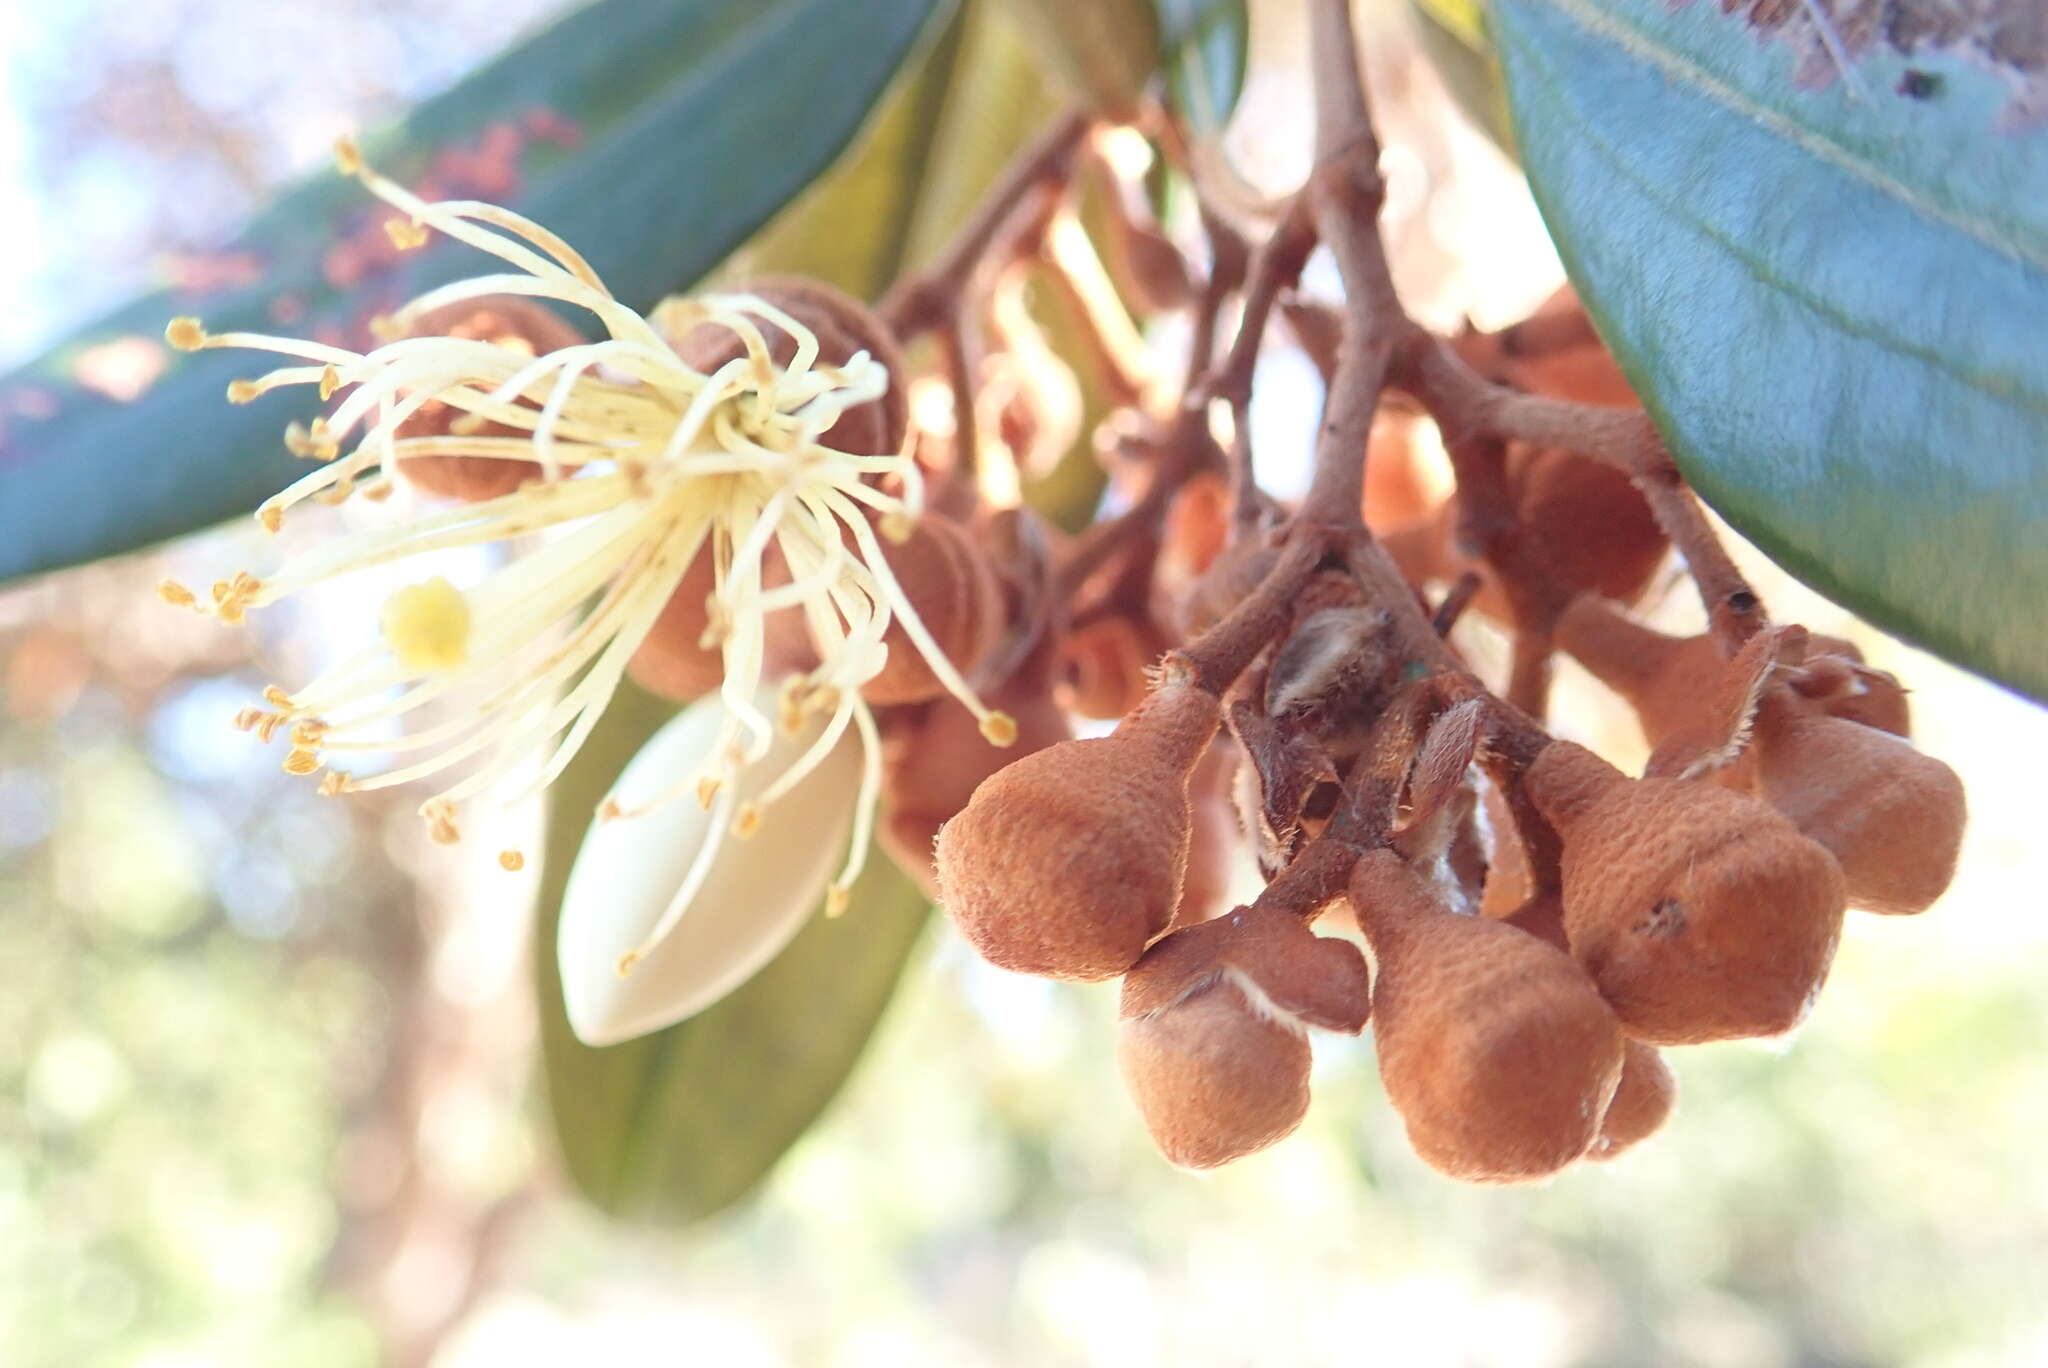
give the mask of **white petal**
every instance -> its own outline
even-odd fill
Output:
[[[568,1019],[577,1037],[590,1045],[612,1044],[667,1026],[709,1006],[745,981],[785,946],[819,905],[845,850],[861,774],[859,741],[850,732],[802,782],[763,811],[758,829],[746,840],[727,833],[707,881],[674,929],[621,977],[617,963],[653,929],[712,830],[713,819],[689,792],[645,814],[592,823],[567,882],[559,925],[557,950]],[[626,767],[612,795],[627,810],[683,783],[704,764],[725,712],[714,694],[691,704],[653,736]],[[824,719],[793,739],[778,732],[768,755],[745,770],[735,786],[741,803],[762,792],[816,737]],[[758,702],[773,717],[773,690]]]

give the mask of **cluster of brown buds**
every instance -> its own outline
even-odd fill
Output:
[[[974,746],[944,702],[917,723],[890,765],[889,832],[912,867],[936,829],[935,887],[959,931],[993,964],[1066,981],[1123,980],[1118,1053],[1127,1085],[1160,1149],[1177,1164],[1209,1168],[1273,1144],[1307,1113],[1311,1032],[1372,1033],[1387,1094],[1424,1161],[1467,1181],[1523,1181],[1622,1152],[1661,1126],[1675,1099],[1664,1047],[1780,1035],[1805,1018],[1826,978],[1847,910],[1922,912],[1952,880],[1965,813],[1956,775],[1910,744],[1904,689],[1846,642],[1771,623],[1678,477],[1638,402],[1568,290],[1516,327],[1443,339],[1411,322],[1391,286],[1376,220],[1382,190],[1343,4],[1318,5],[1319,168],[1254,249],[1209,206],[1206,272],[1144,223],[1123,218],[1109,239],[1145,243],[1147,284],[1122,280],[1127,306],[1189,312],[1197,347],[1177,396],[1138,384],[1098,437],[1129,510],[1050,550],[997,696],[1027,727],[1020,755]],[[1265,324],[1276,309],[1330,383],[1311,489],[1285,506],[1258,488],[1243,411]],[[1562,649],[1632,706],[1653,752],[1641,778],[1545,731],[1550,661]],[[1709,630],[1684,640],[1655,633],[1632,614],[1664,579],[1674,546],[1707,606]],[[1467,609],[1492,620],[1514,643],[1507,679],[1489,690],[1446,637]],[[1334,253],[1349,296],[1340,308],[1299,298],[1293,282],[1318,241]],[[1432,506],[1410,437],[1426,419],[1442,434],[1457,487]],[[1227,853],[1248,842],[1268,883],[1249,906],[1220,907]],[[1068,739],[1053,701],[1117,724],[1107,735]],[[1057,192],[1064,163],[1042,148],[1031,166]],[[1030,226],[1058,211],[1019,209]]]
[[[516,271],[440,287],[397,312],[368,350],[171,324],[177,346],[266,348],[303,362],[230,389],[240,402],[281,384],[316,385],[333,412],[287,439],[319,467],[257,513],[273,533],[300,504],[413,489],[442,500],[411,521],[318,545],[269,572],[163,596],[230,621],[316,582],[459,545],[530,547],[467,591],[437,576],[389,595],[381,642],[242,716],[244,729],[291,739],[285,766],[340,794],[423,779],[482,753],[489,760],[421,805],[437,840],[457,840],[461,806],[503,778],[545,787],[573,757],[623,676],[691,706],[641,751],[598,812],[565,894],[558,947],[571,1025],[599,1045],[688,1016],[762,966],[819,902],[841,911],[872,835],[942,903],[965,938],[997,966],[1068,981],[1123,980],[1119,1058],[1146,1125],[1171,1160],[1206,1168],[1273,1144],[1309,1106],[1310,1031],[1373,1032],[1387,1092],[1425,1161],[1468,1180],[1523,1180],[1622,1151],[1660,1126],[1674,1097],[1660,1048],[1790,1031],[1812,1007],[1848,909],[1918,913],[1951,881],[1965,813],[1954,773],[1910,744],[1904,690],[1844,642],[1769,623],[1571,295],[1501,333],[1438,337],[1411,321],[1393,288],[1377,221],[1384,191],[1345,0],[1313,0],[1317,169],[1257,230],[1215,202],[1172,119],[1114,128],[1074,114],[1028,148],[942,257],[870,309],[814,282],[776,278],[635,314],[552,232],[491,205],[424,202],[342,149],[343,167],[394,208],[393,241],[415,246],[431,230],[494,254]],[[1260,488],[1247,415],[1256,363],[1276,312],[1329,382],[1310,486],[1290,505]],[[1049,281],[1115,409],[1092,435],[1123,510],[1067,538],[1022,503],[1080,437],[1082,388],[1033,313]],[[1654,752],[1640,779],[1545,731],[1549,664],[1566,650],[1632,705]],[[1706,632],[1663,637],[1631,616],[1676,551],[1707,608]],[[1180,243],[1151,216],[1141,179],[1155,156],[1195,185],[1204,244]],[[1497,693],[1475,675],[1448,636],[1468,608],[1510,633],[1513,659]],[[1139,323],[1177,312],[1191,343],[1177,382],[1162,374]],[[1333,255],[1346,291],[1341,307],[1301,298],[1298,278],[1318,244]],[[1456,491],[1432,505],[1413,438],[1434,424]],[[1267,884],[1249,906],[1223,907],[1233,854],[1248,842]],[[482,701],[393,742],[388,727],[465,692]],[[400,767],[370,775],[331,766],[364,751],[399,752]],[[1074,714],[1116,723],[1107,734],[1075,738]],[[595,320],[587,337],[539,299]]]

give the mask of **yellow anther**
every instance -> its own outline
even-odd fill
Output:
[[[334,797],[348,790],[350,775],[338,770],[330,770],[323,778],[316,792],[322,797]]]
[[[246,732],[254,731],[267,715],[263,710],[251,706],[243,708],[236,713],[233,725],[239,730]]]
[[[328,724],[318,719],[309,718],[302,720],[295,724],[290,734],[293,744],[302,747],[316,747],[328,731]]]
[[[372,502],[383,502],[393,493],[394,485],[390,479],[380,479],[361,486],[360,493],[363,498]]]
[[[387,342],[397,340],[405,334],[393,316],[386,314],[376,314],[369,319],[367,325],[368,330],[375,339],[381,342]]]
[[[732,832],[738,839],[749,839],[758,832],[761,821],[761,811],[757,804],[748,803],[742,805],[738,811],[732,826]]]
[[[188,352],[200,349],[205,345],[207,338],[204,328],[199,319],[189,316],[179,316],[171,320],[167,326],[164,334],[166,342],[175,349]]]
[[[384,638],[401,666],[410,671],[426,673],[456,668],[466,661],[471,621],[468,600],[447,579],[438,576],[397,590],[385,601],[380,620]]]
[[[430,802],[421,806],[420,815],[428,823],[430,839],[439,844],[454,844],[460,840],[460,833],[454,819],[452,806],[444,802]]]
[[[1007,747],[1015,743],[1018,733],[1017,723],[1008,713],[999,710],[990,712],[981,719],[979,726],[980,733],[990,744],[999,747]]]
[[[267,504],[257,509],[256,518],[268,532],[274,534],[280,530],[283,519],[283,510],[278,506]]]
[[[424,246],[428,240],[429,235],[425,227],[420,224],[404,218],[392,218],[385,221],[384,230],[396,249],[403,251],[411,251]]]
[[[263,699],[274,707],[288,711],[293,710],[296,706],[288,694],[277,685],[268,685],[262,692]]]
[[[322,401],[328,401],[339,387],[341,382],[338,369],[330,363],[323,371],[319,386],[319,395]]]
[[[641,958],[641,952],[637,950],[632,950],[621,955],[616,963],[615,970],[618,977],[623,978],[629,975]]]
[[[887,512],[879,520],[878,527],[882,536],[893,544],[902,545],[910,538],[915,528],[915,519],[906,511],[898,509]]]
[[[608,822],[619,819],[625,815],[624,810],[615,799],[608,798],[600,806],[597,812],[597,819],[601,822]]]
[[[246,379],[237,379],[229,382],[226,391],[228,401],[237,405],[249,403],[261,395],[262,389],[256,382]]]
[[[501,868],[509,872],[517,872],[524,867],[525,859],[522,853],[516,850],[507,850],[500,852],[498,862]]]
[[[698,780],[696,788],[697,798],[701,808],[706,810],[710,809],[721,786],[721,780],[714,776],[705,776]]]
[[[187,588],[176,581],[165,579],[158,584],[156,591],[160,599],[169,604],[182,607],[194,607],[197,603],[195,595]]]
[[[300,776],[312,774],[322,766],[318,754],[310,750],[295,748],[288,752],[283,762],[283,768],[286,773]]]
[[[365,166],[358,147],[352,137],[345,135],[336,139],[334,146],[334,155],[337,168],[341,174],[349,176],[359,176],[364,172]]]
[[[845,914],[850,902],[850,890],[842,884],[835,883],[828,889],[824,913],[827,918],[835,918]]]

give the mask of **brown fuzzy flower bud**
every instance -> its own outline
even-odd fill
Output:
[[[713,628],[714,564],[709,548],[698,552],[627,665],[627,672],[636,684],[657,696],[680,702],[717,690],[724,676],[721,636]],[[785,610],[765,617],[764,676],[772,678],[810,667],[817,659],[799,612]],[[764,554],[764,583],[771,587],[788,581],[787,569],[778,550],[771,548]]]
[[[925,513],[902,544],[883,544],[883,555],[920,620],[949,660],[963,672],[972,667],[993,647],[1004,626],[1003,590],[986,550],[969,530],[941,514]],[[939,697],[947,690],[900,622],[892,621],[883,639],[888,655],[881,672],[862,686],[861,695],[871,703],[893,705],[921,702]]]
[[[884,323],[863,303],[820,281],[791,276],[770,276],[744,282],[735,287],[781,309],[818,338],[820,365],[842,365],[858,352],[866,352],[882,364],[889,376],[888,388],[879,398],[846,411],[819,439],[822,445],[857,455],[895,454],[901,450],[908,425],[907,373],[897,342]],[[728,328],[703,325],[668,336],[669,343],[689,365],[707,374],[747,353],[744,346]],[[796,353],[796,340],[783,330],[763,322],[763,338],[776,365],[787,366]],[[659,326],[668,323],[658,312],[654,320]]]
[[[1950,767],[1888,732],[1830,715],[1785,688],[1767,691],[1756,715],[1754,743],[1761,795],[1806,836],[1832,852],[1843,870],[1850,905],[1881,914],[1915,914],[1928,908],[1953,880],[1966,819],[1966,799],[1961,781]]]
[[[1657,1049],[1643,1042],[1629,1038],[1625,1043],[1621,1079],[1603,1118],[1598,1136],[1586,1157],[1600,1162],[1613,1159],[1659,1130],[1674,1109],[1677,1089],[1675,1076]]]
[[[1564,588],[1626,601],[1638,599],[1655,579],[1669,544],[1628,476],[1614,468],[1564,451],[1517,448],[1509,453],[1507,470],[1510,492],[1525,537],[1540,554],[1547,572]],[[1490,568],[1458,542],[1460,511],[1455,495],[1426,518],[1391,530],[1383,540],[1409,582],[1451,581],[1468,571],[1481,575],[1482,585],[1472,607],[1499,622],[1515,621],[1511,599]]]
[[[1573,951],[1632,1036],[1659,1045],[1780,1034],[1801,1021],[1824,981],[1840,931],[1847,891],[1835,859],[1767,805],[1710,783],[1669,779],[1631,780],[1582,747],[1561,740],[1546,747],[1523,778],[1528,795],[1563,840],[1564,922]]]
[[[1637,715],[1647,742],[1653,749],[1694,724],[1702,705],[1716,694],[1729,662],[1710,633],[1680,639],[1643,626],[1607,598],[1582,594],[1569,605],[1556,624],[1555,641],[1630,705]]]
[[[1354,911],[1375,952],[1379,974],[1373,996],[1374,1034],[1382,1078],[1420,1158],[1451,1177],[1484,1182],[1524,1181],[1550,1175],[1587,1153],[1620,1079],[1624,1047],[1620,1025],[1586,973],[1570,956],[1507,924],[1448,912],[1433,889],[1391,851],[1379,849],[1357,863],[1348,890]]]
[[[1105,720],[1121,717],[1142,702],[1149,686],[1147,672],[1165,645],[1126,616],[1104,616],[1072,629],[1059,643],[1061,696],[1070,709],[1083,717]]]
[[[1067,716],[1056,704],[1042,672],[1028,665],[986,697],[989,705],[1010,715],[1017,725],[1017,737],[1009,748],[991,745],[972,712],[950,697],[886,717],[883,729],[884,781],[879,839],[899,866],[935,901],[939,898],[934,846],[940,828],[964,808],[983,781],[1016,760],[1071,738]]]
[[[1291,1133],[1305,1116],[1309,1105],[1310,1046],[1298,1030],[1262,1012],[1234,982],[1219,980],[1159,1013],[1122,1022],[1116,1040],[1121,1073],[1156,1145],[1171,1163],[1193,1169],[1211,1169],[1269,1146]]]
[[[1292,1131],[1307,1111],[1310,1052],[1304,1037],[1307,1026],[1356,1035],[1370,1012],[1370,975],[1363,956],[1352,942],[1316,936],[1291,915],[1271,910],[1242,907],[1227,916],[1175,933],[1154,946],[1124,979],[1117,1050],[1124,1077],[1155,1141],[1171,1162],[1193,1168],[1210,1168],[1268,1146]]]
[[[1219,910],[1229,885],[1233,854],[1242,840],[1233,793],[1240,752],[1227,738],[1219,738],[1198,764],[1189,782],[1192,819],[1189,853],[1180,896],[1171,923],[1175,930],[1208,920]]]
[[[945,905],[962,932],[987,959],[1001,967],[1063,979],[1094,980],[1121,975],[1170,924],[1185,874],[1192,823],[1189,775],[1214,736],[1221,716],[1218,701],[1189,682],[1165,682],[1109,736],[1064,742],[1014,762],[981,784],[964,810],[941,828],[936,861]]]
[[[423,313],[408,327],[407,337],[440,336],[483,341],[535,356],[580,344],[584,340],[577,330],[544,305],[527,297],[507,295],[465,300]],[[418,455],[402,458],[399,465],[404,478],[423,492],[468,502],[477,502],[512,493],[525,483],[541,478],[542,468],[537,462],[476,455]],[[492,422],[466,422],[466,412],[444,401],[432,399],[396,428],[396,439],[443,437],[461,433],[481,437],[526,437],[529,430]]]
[[[1659,1129],[1674,1108],[1676,1091],[1676,1078],[1656,1048],[1632,1038],[1626,1039],[1620,1083],[1601,1121],[1599,1133],[1586,1157],[1596,1160],[1610,1160]],[[1554,893],[1532,897],[1504,920],[1559,949],[1569,951],[1561,898]]]

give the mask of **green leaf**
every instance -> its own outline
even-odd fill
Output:
[[[1160,49],[1158,16],[1151,0],[1010,0],[1010,10],[1048,67],[1059,76],[1076,97],[1092,107],[1118,117],[1131,112],[1157,67]]]
[[[433,181],[442,191],[507,201],[578,246],[621,300],[644,309],[720,261],[841,152],[938,2],[931,0],[599,0],[564,19],[430,102],[367,149],[381,169],[407,182]],[[262,370],[261,358],[220,352],[172,354],[159,341],[170,316],[197,313],[213,328],[365,337],[367,319],[428,286],[485,269],[487,258],[453,243],[399,259],[382,240],[385,211],[352,182],[328,173],[291,190],[210,263],[210,289],[162,289],[87,328],[0,382],[0,580],[131,550],[248,511],[303,470],[280,447],[283,425],[312,411],[304,391],[283,391],[243,407],[224,402],[227,380]],[[132,403],[107,398],[105,378],[159,362],[167,369]]]
[[[1510,157],[1515,156],[1510,118],[1498,59],[1488,32],[1485,7],[1480,0],[1409,0],[1420,45],[1460,109]]]
[[[842,918],[814,920],[758,977],[703,1013],[649,1037],[604,1049],[585,1048],[569,1032],[552,952],[560,895],[591,814],[628,760],[674,709],[631,688],[622,690],[576,760],[554,787],[535,958],[550,1115],[566,1168],[581,1193],[608,1213],[644,1222],[701,1220],[744,1198],[824,1110],[856,1064],[930,913],[924,899],[877,849]],[[1009,158],[1053,113],[1028,55],[999,9],[976,0],[946,24],[884,102],[859,144],[727,267],[731,272],[801,270],[868,297],[937,249]]]
[[[1172,102],[1199,134],[1219,133],[1234,108],[1245,76],[1249,41],[1249,17],[1245,0],[1155,0],[1159,12],[1160,58]]]
[[[1525,166],[1574,281],[1695,489],[1787,569],[1871,620],[2040,699],[2048,693],[2048,316],[2048,131],[2024,118],[1999,19],[2023,0],[1963,22],[1955,48],[1937,48],[1898,25],[1855,33],[1845,72],[1817,39],[1797,43],[1807,10],[1777,6],[1784,27],[1766,33],[1706,2],[1677,7],[1610,0],[1497,0],[1493,14]]]
[[[775,960],[729,997],[679,1025],[617,1046],[595,1049],[577,1042],[567,1024],[553,952],[561,892],[591,814],[634,751],[674,712],[670,706],[630,688],[621,691],[578,758],[553,790],[535,960],[550,1117],[567,1172],[584,1197],[612,1215],[647,1222],[689,1222],[712,1215],[746,1196],[816,1119],[849,1074],[879,1018],[930,912],[926,901],[880,850],[873,850],[844,917],[816,917]]]

